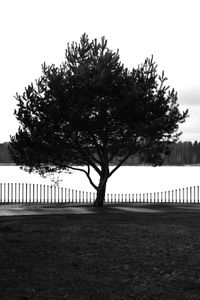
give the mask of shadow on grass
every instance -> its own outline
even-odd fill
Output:
[[[180,212],[170,208],[167,213],[122,213],[112,207],[94,208],[100,213],[92,214],[79,214],[35,216],[5,217],[0,218],[0,287],[0,299],[112,299],[200,299],[200,257],[199,253],[200,241],[200,214],[183,210]],[[114,209],[115,213],[106,213]]]

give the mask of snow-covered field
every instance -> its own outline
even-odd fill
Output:
[[[166,166],[159,167],[135,166],[123,166],[116,171],[110,178],[107,185],[107,193],[138,193],[164,191],[173,189],[200,185],[200,166],[186,166],[182,167]],[[45,179],[36,174],[30,174],[22,170],[16,166],[0,166],[0,183],[8,182],[13,183],[17,183],[19,182],[24,183],[53,184],[49,177]],[[65,187],[83,191],[94,191],[93,187],[90,184],[85,174],[74,170],[72,174],[61,174],[60,177],[61,180],[60,185]],[[94,179],[95,183],[98,183],[98,175],[94,172],[90,173]]]

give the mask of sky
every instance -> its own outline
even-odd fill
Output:
[[[105,37],[108,41],[108,47],[115,51],[119,49],[120,59],[123,64],[130,69],[144,62],[145,58],[153,56],[155,61],[158,65],[158,72],[161,73],[163,69],[168,79],[167,83],[177,91],[180,111],[189,108],[189,117],[179,130],[183,132],[180,141],[200,141],[200,78],[199,74],[200,66],[200,45],[199,32],[200,26],[199,9],[200,5],[199,0],[105,0],[98,1],[92,0],[73,0],[1,0],[0,5],[0,86],[0,142],[6,142],[10,140],[10,135],[15,135],[19,125],[13,113],[17,103],[14,97],[17,93],[22,94],[27,86],[42,75],[41,66],[44,62],[58,66],[65,60],[65,51],[68,42],[79,41],[81,36],[84,32],[88,34],[90,39]]]

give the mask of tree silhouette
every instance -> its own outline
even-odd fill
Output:
[[[36,85],[30,84],[25,90],[22,96],[17,94],[18,108],[15,112],[16,118],[20,121],[20,126],[15,136],[11,137],[10,146],[11,155],[15,162],[30,172],[36,171],[42,174],[52,171],[71,169],[80,171],[85,173],[91,185],[95,188],[97,195],[94,205],[103,206],[107,182],[110,176],[133,154],[139,154],[143,161],[156,165],[163,164],[163,153],[169,151],[169,145],[177,140],[179,136],[178,129],[178,123],[184,122],[188,112],[180,113],[177,102],[177,93],[165,86],[166,79],[163,72],[161,76],[157,76],[157,66],[152,58],[147,58],[143,64],[130,71],[119,61],[119,52],[113,52],[107,46],[107,40],[103,37],[99,43],[96,38],[90,42],[87,35],[83,33],[79,44],[74,42],[70,46],[68,43],[65,56],[66,60],[58,67],[52,65],[48,66],[44,63],[42,67],[43,75],[36,81]],[[91,167],[99,174],[99,184],[95,184],[90,173]],[[117,158],[117,165],[110,171],[109,165],[113,158]]]

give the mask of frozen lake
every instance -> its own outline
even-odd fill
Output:
[[[109,179],[106,192],[111,193],[137,193],[167,191],[173,189],[181,188],[200,185],[200,166],[186,166],[182,167],[166,166],[158,167],[136,166],[123,166],[116,171]],[[11,183],[29,183],[48,184],[52,184],[50,178],[45,179],[36,174],[30,174],[22,170],[16,166],[0,166],[0,183],[10,182]],[[73,174],[61,174],[60,177],[61,181],[59,185],[68,188],[83,191],[90,191],[94,192],[94,190],[91,186],[85,174],[79,171],[73,171]],[[91,172],[93,178],[96,184],[98,181],[98,176],[95,172]],[[114,167],[110,167],[111,170]]]

